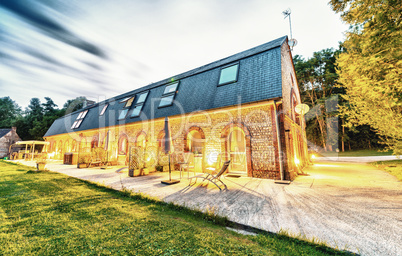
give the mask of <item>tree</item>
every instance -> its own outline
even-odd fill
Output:
[[[4,98],[0,98],[0,128],[9,128],[15,125],[15,121],[21,114],[21,109],[19,105],[9,97],[2,97]]]
[[[63,106],[64,111],[65,109],[65,113],[70,113],[78,110],[83,108],[84,104],[85,101],[86,103],[86,97],[82,96],[78,97],[74,99],[68,100],[67,101]]]
[[[344,99],[349,103],[340,108],[341,115],[347,118],[347,126],[360,125],[370,125],[384,140],[388,147],[394,150],[394,154],[402,154],[402,148],[402,45],[401,14],[400,1],[390,0],[374,0],[370,1],[358,0],[331,0],[330,4],[335,12],[340,13],[344,21],[351,25],[344,46],[346,51],[340,54],[337,60],[337,72],[339,76],[338,82],[345,88],[346,92]]]
[[[46,103],[42,103],[43,108],[44,110],[44,114],[47,115],[53,115],[56,111],[55,107],[57,107],[57,106],[50,97],[45,97]]]
[[[294,57],[294,64],[299,85],[300,85],[302,101],[310,106],[311,111],[306,115],[307,123],[307,129],[306,131],[309,141],[326,149],[332,149],[332,146],[336,146],[337,138],[332,138],[338,134],[333,133],[327,133],[327,131],[332,129],[336,125],[333,118],[336,114],[336,108],[332,108],[329,112],[326,106],[327,102],[332,102],[334,93],[335,95],[339,89],[335,87],[337,76],[335,69],[335,60],[340,51],[332,49],[325,49],[318,52],[314,52],[313,57],[307,60],[298,55]]]

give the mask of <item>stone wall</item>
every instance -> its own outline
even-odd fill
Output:
[[[303,117],[294,112],[295,106],[301,103],[300,93],[292,58],[288,45],[286,43],[282,45],[281,51],[282,81],[282,91],[283,95],[282,102],[282,109],[281,113],[282,117],[283,133],[281,137],[284,157],[284,163],[286,171],[285,175],[286,179],[293,180],[296,175],[302,172],[302,169],[308,164],[307,143],[303,126]]]
[[[21,140],[17,133],[16,132],[16,128],[14,127],[12,127],[10,132],[7,133],[7,134],[0,138],[0,158],[3,158],[8,156],[9,150],[10,145],[11,145],[16,142]]]
[[[267,102],[242,105],[214,110],[196,112],[187,115],[170,117],[169,121],[171,129],[171,133],[175,152],[182,152],[186,150],[186,143],[188,131],[196,129],[201,131],[204,137],[203,156],[203,166],[207,166],[209,154],[223,153],[227,152],[227,140],[228,136],[233,129],[240,129],[244,132],[246,143],[247,175],[253,177],[279,179],[279,166],[276,157],[278,154],[274,121],[273,101],[265,101]],[[99,146],[104,145],[104,140],[109,129],[110,147],[111,154],[117,156],[119,140],[122,136],[127,136],[128,140],[129,146],[134,146],[138,137],[141,133],[146,135],[146,147],[152,147],[159,148],[159,141],[163,137],[164,119],[157,119],[150,121],[146,121],[119,126],[112,127],[61,135],[46,137],[46,140],[51,142],[51,151],[57,151],[60,158],[68,150],[73,151],[72,144],[81,145],[81,147],[90,147],[93,140],[99,140]],[[228,159],[227,155],[223,154],[222,158]],[[74,150],[78,150],[77,145]]]

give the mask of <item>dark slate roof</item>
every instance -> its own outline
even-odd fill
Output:
[[[44,137],[71,132],[71,126],[81,111],[87,109],[89,110],[80,127],[73,131],[79,131],[135,122],[197,111],[206,110],[248,103],[282,97],[281,54],[280,46],[287,40],[286,36],[256,47],[186,72],[120,95],[69,114],[56,120],[46,133]],[[125,120],[117,120],[119,113],[124,107],[124,103],[119,103],[124,99],[145,91],[149,92],[140,117],[130,118],[130,110]],[[239,62],[238,81],[217,87],[221,68]],[[168,107],[158,108],[160,100],[166,85],[174,81],[180,81],[173,105]],[[109,105],[104,115],[98,116],[105,103]]]
[[[7,128],[5,129],[0,129],[0,138],[1,138],[7,134],[12,130],[11,128]]]

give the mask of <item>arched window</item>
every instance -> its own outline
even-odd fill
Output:
[[[80,150],[83,149],[87,147],[87,142],[85,137],[83,137],[80,142]]]
[[[200,131],[196,130],[191,130],[187,135],[187,147],[189,152],[196,153],[202,153],[203,148],[203,144],[204,140],[202,135]]]
[[[65,152],[70,152],[70,145],[68,140],[67,140],[64,145],[64,148]]]
[[[245,135],[243,131],[238,127],[234,127],[232,131],[229,134],[227,140],[228,145],[227,146],[228,151],[231,161],[231,171],[242,172],[243,172],[247,173],[246,152],[246,146]]]
[[[119,155],[126,155],[128,151],[128,137],[125,135],[121,135],[121,136],[119,140]]]
[[[108,151],[111,147],[110,142],[111,133],[110,130],[108,130],[105,135],[103,139],[103,145],[104,149]]]
[[[92,138],[91,144],[91,148],[93,148],[98,147],[99,141],[99,137],[98,135],[94,135]]]
[[[77,144],[76,140],[73,140],[72,143],[72,152],[76,152],[77,150]]]
[[[61,157],[63,146],[63,144],[61,140],[60,140],[57,147],[57,153],[59,156],[60,157]]]
[[[163,150],[165,143],[165,133],[163,130],[159,132],[158,137],[158,146],[160,151],[164,151]]]
[[[223,129],[221,133],[222,143],[222,149],[225,149],[225,161],[231,160],[229,172],[241,174],[246,174],[249,176],[253,176],[253,169],[251,159],[251,138],[250,133],[247,127],[243,124],[239,122],[229,124]]]
[[[137,137],[136,142],[136,146],[144,149],[146,146],[146,136],[144,132],[141,132]]]

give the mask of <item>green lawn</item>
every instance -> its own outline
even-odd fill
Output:
[[[372,162],[371,164],[382,170],[389,172],[389,173],[398,178],[399,181],[402,181],[402,160],[391,160],[389,161],[384,161]]]
[[[320,245],[281,235],[266,234],[255,236],[244,236],[228,230],[224,227],[227,223],[226,219],[209,214],[205,214],[182,207],[166,203],[140,195],[134,195],[128,192],[121,192],[53,172],[36,172],[27,167],[0,161],[0,255],[159,255],[342,255],[346,253]]]
[[[337,152],[320,152],[319,156],[324,156],[328,157],[332,156],[347,157],[369,156],[383,156],[392,155],[392,151],[381,152],[378,150],[370,150],[366,149],[368,150],[354,150],[336,153]]]

